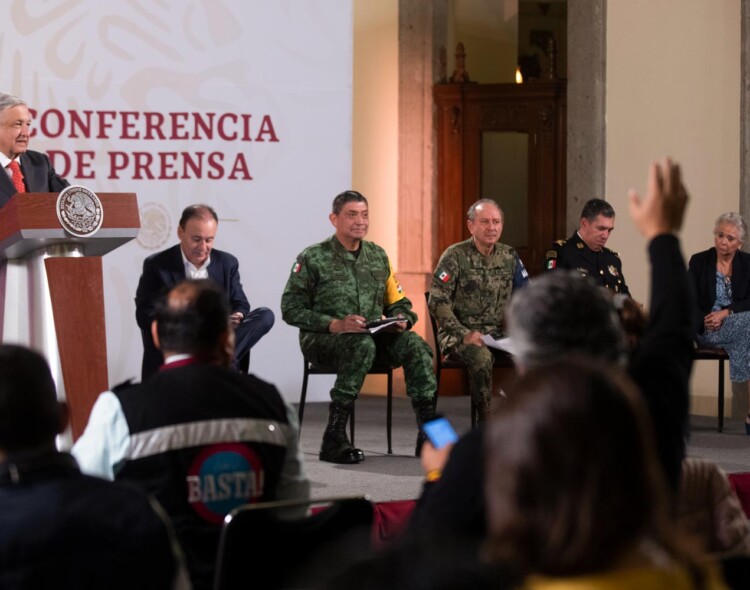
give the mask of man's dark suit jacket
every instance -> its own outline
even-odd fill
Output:
[[[27,192],[58,192],[69,186],[69,182],[58,175],[52,167],[48,157],[42,153],[29,150],[19,156],[19,161]],[[5,172],[0,177],[0,207],[4,206],[11,197],[17,192],[11,180]]]
[[[716,276],[717,254],[716,249],[713,247],[708,250],[693,255],[689,262],[689,273],[695,292],[695,302],[692,315],[693,327],[696,333],[704,333],[704,317],[711,311],[716,299]],[[735,254],[732,264],[732,304],[728,306],[734,313],[750,311],[750,254],[738,250]]]
[[[151,325],[155,315],[155,304],[158,298],[186,278],[184,266],[179,244],[168,249],[150,256],[144,261],[143,270],[136,293],[136,321],[141,330],[144,347],[144,354],[142,370],[144,375],[153,374],[162,363],[162,354],[154,345],[151,335]],[[228,253],[213,249],[210,254],[211,262],[207,269],[209,278],[222,287],[228,298],[231,313],[240,312],[246,317],[250,311],[250,306],[240,281],[237,258]]]

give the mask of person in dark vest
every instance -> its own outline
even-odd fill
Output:
[[[100,395],[93,407],[87,428],[72,450],[85,472],[116,480],[136,481],[155,496],[170,516],[187,559],[194,588],[210,588],[221,523],[228,512],[244,503],[309,498],[309,486],[298,445],[298,421],[294,409],[285,402],[275,387],[254,376],[232,370],[234,331],[230,324],[228,306],[222,289],[209,280],[188,280],[177,285],[158,303],[151,333],[166,359],[162,370],[144,383],[122,385]]]
[[[57,401],[55,386],[47,362],[39,354],[21,346],[1,345],[0,350],[0,523],[0,587],[7,590],[46,588],[68,588],[155,589],[188,587],[184,568],[175,550],[176,544],[169,524],[154,501],[134,486],[83,475],[73,456],[56,450],[55,437],[66,429],[68,420],[67,406]]]

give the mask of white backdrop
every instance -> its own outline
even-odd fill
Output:
[[[277,316],[275,328],[253,349],[250,370],[275,383],[290,402],[298,400],[302,369],[296,330],[282,323],[279,300],[297,252],[333,232],[327,219],[332,197],[351,183],[352,47],[352,0],[211,0],[103,2],[92,0],[4,0],[5,20],[0,41],[0,90],[21,96],[35,112],[35,134],[29,148],[50,153],[57,170],[75,184],[82,184],[98,192],[136,192],[140,206],[142,229],[138,239],[104,257],[105,302],[110,383],[139,377],[142,348],[134,314],[134,296],[144,257],[176,243],[176,224],[183,207],[191,203],[206,202],[216,207],[220,220],[215,247],[238,255],[243,284],[252,306],[269,306]],[[310,399],[326,399],[330,381],[321,377],[311,381]],[[209,131],[195,125],[196,117],[209,126]]]

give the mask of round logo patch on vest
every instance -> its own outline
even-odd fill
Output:
[[[210,446],[199,453],[190,466],[186,480],[187,501],[200,517],[211,523],[220,524],[226,514],[240,505],[257,501],[263,496],[265,473],[260,459],[253,450],[244,445],[236,443],[224,443]]]
[[[88,188],[78,185],[73,185],[64,189],[59,193],[56,207],[58,219],[65,230],[76,237],[90,237],[100,229],[103,219],[103,209],[101,201],[95,193]]]

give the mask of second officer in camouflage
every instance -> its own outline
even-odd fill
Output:
[[[436,386],[430,347],[421,337],[410,329],[417,320],[410,301],[403,293],[385,251],[374,243],[364,240],[369,224],[367,199],[357,191],[347,191],[335,197],[329,218],[336,230],[334,236],[303,251],[295,262],[282,297],[281,308],[284,321],[300,329],[300,343],[304,358],[315,363],[336,367],[337,375],[332,391],[328,425],[324,434],[319,456],[321,460],[339,463],[356,463],[365,459],[362,451],[352,446],[347,437],[345,425],[368,371],[376,359],[392,366],[403,366],[407,393],[417,416],[418,426],[434,416],[434,397]],[[404,319],[372,335],[365,324],[385,317],[402,317]],[[417,444],[417,455],[425,436],[420,428]]]
[[[503,227],[503,213],[493,200],[483,199],[469,207],[467,223],[471,236],[468,240],[450,246],[441,256],[433,277],[429,300],[429,310],[438,323],[438,345],[444,355],[466,362],[471,396],[477,409],[478,419],[483,422],[489,417],[492,386],[493,354],[482,340],[484,334],[497,339],[504,336],[504,313],[512,293],[528,283],[528,274],[515,250],[499,241]]]

